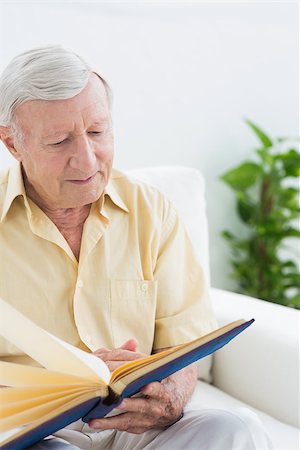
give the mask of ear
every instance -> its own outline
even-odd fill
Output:
[[[10,127],[2,126],[0,124],[0,138],[6,147],[12,155],[15,158],[19,161],[21,161],[21,155],[19,151],[16,147],[15,145],[16,143],[16,139],[12,132],[11,128]]]

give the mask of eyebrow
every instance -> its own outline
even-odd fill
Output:
[[[64,129],[51,132],[53,131],[48,132],[51,133],[44,136],[43,135],[43,139],[54,137],[59,135],[68,134],[72,131],[68,130],[62,130]],[[91,127],[105,124],[107,122],[108,118],[104,118],[104,119],[93,122],[88,128],[92,128]]]

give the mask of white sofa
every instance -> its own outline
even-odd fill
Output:
[[[218,321],[221,325],[240,318],[249,319],[253,317],[257,320],[248,330],[227,346],[201,362],[199,366],[199,381],[192,401],[202,402],[203,406],[224,409],[242,406],[252,409],[256,412],[265,426],[276,450],[299,450],[299,340],[299,311],[242,295],[218,289],[211,288],[211,298]],[[145,168],[128,171],[131,176],[151,184],[166,194],[176,206],[194,245],[197,256],[203,267],[206,277],[209,283],[208,228],[205,207],[204,180],[199,170],[178,166]]]

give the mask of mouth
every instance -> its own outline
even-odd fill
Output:
[[[97,173],[95,173],[95,174],[85,179],[72,179],[67,181],[69,182],[76,185],[86,185],[92,182],[95,178]]]

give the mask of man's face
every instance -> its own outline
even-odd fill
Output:
[[[45,101],[39,100],[29,101],[20,106],[16,112],[16,118],[24,137],[20,140],[14,140],[15,151],[14,155],[22,164],[25,174],[25,185],[29,193],[33,193],[32,198],[37,199],[40,204],[50,209],[80,207],[94,202],[101,196],[110,176],[113,158],[113,134],[108,102],[104,86],[101,81],[96,75],[92,74],[87,85],[81,93],[70,99],[66,100]]]

